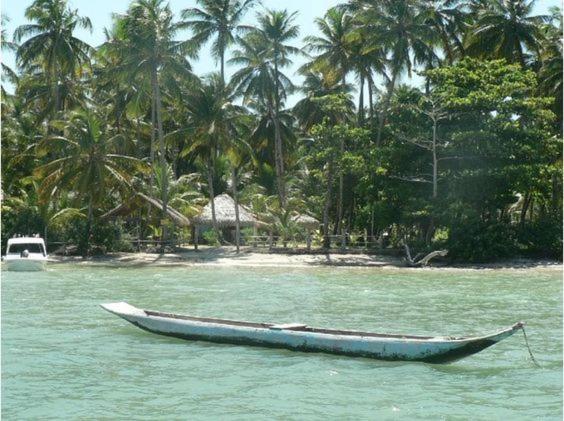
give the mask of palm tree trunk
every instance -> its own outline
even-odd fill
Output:
[[[278,72],[278,65],[277,54],[275,54],[274,66],[275,68],[275,91],[274,118],[275,140],[275,162],[277,177],[278,195],[281,208],[285,208],[286,201],[286,197],[284,177],[284,168],[283,151],[280,126],[279,115],[280,100],[279,95]]]
[[[383,103],[383,108],[380,113],[379,123],[377,133],[376,146],[379,147],[381,140],[381,134],[387,115],[388,109],[395,86],[396,81],[398,73],[398,71],[394,70],[392,75],[392,79],[389,85],[389,87],[384,104]]]
[[[433,200],[437,199],[438,191],[438,169],[437,146],[437,121],[436,117],[433,117],[433,136],[432,147],[433,169],[433,174],[432,178],[433,184]]]
[[[222,44],[220,54],[220,73],[221,77],[222,85],[225,85],[225,54],[224,47]]]
[[[328,162],[327,179],[327,185],[325,203],[323,214],[323,247],[329,250],[331,242],[329,236],[329,213],[331,205],[332,192],[333,182],[333,164],[332,160]]]
[[[369,72],[367,82],[368,87],[369,111],[370,120],[371,119],[372,120],[374,115],[373,104],[373,82],[371,74]]]
[[[164,252],[165,248],[165,243],[167,239],[165,220],[167,216],[168,198],[168,183],[166,165],[162,119],[162,106],[160,88],[159,86],[157,69],[154,67],[152,80],[155,97],[157,126],[158,130],[159,146],[160,163],[162,175],[161,174],[162,182],[162,192],[161,199],[163,204],[161,226],[162,233],[161,244],[161,252]]]
[[[91,232],[91,227],[93,216],[93,204],[92,193],[89,196],[88,202],[87,223],[85,231],[85,235],[83,239],[83,245],[82,256],[87,258],[89,250],[89,244]]]
[[[232,178],[232,182],[233,198],[235,206],[236,231],[236,250],[238,254],[240,250],[240,227],[239,206],[238,201],[237,180],[237,176],[235,167],[233,167],[231,176]]]
[[[532,197],[530,192],[526,192],[524,200],[522,207],[520,217],[520,225],[524,225],[526,216]]]
[[[344,188],[344,177],[343,170],[344,169],[340,168],[339,175],[339,186],[337,208],[336,234],[342,235],[342,228],[343,212],[344,208],[343,204]],[[340,143],[340,158],[342,158],[344,154],[345,149],[344,140],[345,139],[341,138]]]
[[[362,126],[364,119],[364,86],[365,78],[363,73],[361,73],[360,76],[360,90],[359,95],[358,116],[358,124]]]
[[[344,176],[342,167],[340,168],[339,175],[339,187],[337,207],[337,220],[335,226],[335,230],[337,235],[342,235],[342,227],[343,213],[344,209],[343,202]],[[342,159],[345,149],[344,139],[345,138],[341,137],[340,142],[340,154],[339,158]],[[343,92],[344,92],[346,85],[346,77],[344,73],[342,80]]]
[[[452,65],[454,61],[454,57],[451,46],[450,41],[446,32],[443,28],[437,28],[440,34],[443,46],[443,48],[446,54],[447,60],[449,65]]]
[[[154,180],[155,176],[154,169],[154,149],[156,126],[156,110],[154,96],[152,96],[151,101],[151,125],[150,148],[150,161],[151,169],[149,181],[149,196],[153,197]],[[151,205],[147,202],[147,219],[150,220],[151,218],[152,209]]]
[[[214,154],[213,151],[210,155],[208,163],[208,188],[211,208],[212,220],[212,225],[213,229],[217,235],[219,235],[216,218],[215,204],[214,201],[215,196],[213,183],[214,159]]]

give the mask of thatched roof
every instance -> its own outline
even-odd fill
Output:
[[[235,212],[235,204],[233,199],[227,194],[222,194],[214,198],[214,202],[217,226],[221,228],[235,226],[236,221]],[[243,206],[239,205],[239,214],[240,226],[258,226],[262,225],[252,213]],[[208,203],[203,209],[199,216],[194,218],[194,223],[206,226],[212,226],[212,220],[211,203]]]
[[[163,208],[163,205],[161,200],[149,197],[142,193],[136,193],[136,194],[123,203],[101,216],[102,219],[109,219],[113,217],[127,215],[134,211],[145,204],[148,204],[162,212]],[[192,224],[189,219],[173,208],[167,205],[167,215],[174,223],[180,226],[188,226]]]
[[[302,214],[304,215],[297,215],[292,218],[292,221],[305,228],[310,229],[315,229],[319,228],[320,224],[320,222],[316,219],[308,215]]]

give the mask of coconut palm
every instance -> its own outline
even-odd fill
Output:
[[[239,193],[238,186],[245,171],[245,166],[249,164],[257,164],[251,147],[244,139],[242,135],[235,135],[226,145],[225,150],[230,164],[231,178],[230,183],[232,191],[234,203],[236,232],[235,241],[236,239],[236,250],[238,254],[240,250],[240,228],[239,205]]]
[[[235,52],[230,62],[245,66],[233,76],[232,81],[237,90],[248,98],[252,96],[262,97],[270,112],[275,130],[275,158],[278,194],[281,207],[285,204],[284,163],[284,156],[280,124],[280,114],[282,103],[286,96],[286,92],[293,88],[291,81],[279,70],[291,64],[290,56],[301,53],[299,49],[288,44],[288,42],[297,37],[299,32],[299,27],[293,23],[296,16],[295,12],[290,14],[286,11],[267,10],[257,16],[258,26],[243,39],[239,38],[242,50]]]
[[[544,31],[546,40],[543,44],[540,55],[539,86],[542,94],[554,98],[554,110],[558,117],[558,126],[562,131],[562,108],[563,100],[562,96],[563,88],[563,73],[562,50],[562,16],[559,9],[553,10],[553,23],[545,24]]]
[[[521,0],[486,0],[478,3],[476,21],[468,31],[465,43],[467,53],[474,56],[492,58],[504,58],[510,62],[516,62],[525,67],[527,51],[539,53],[543,38],[541,30],[542,24],[547,18],[546,16],[532,15],[535,1]]]
[[[152,129],[154,134],[156,124],[156,130],[159,142],[159,157],[161,167],[165,166],[165,152],[162,110],[162,98],[161,85],[173,83],[178,79],[193,78],[186,56],[195,56],[194,46],[188,41],[176,41],[175,36],[183,24],[173,21],[173,14],[168,4],[161,0],[137,0],[129,8],[126,14],[122,19],[124,42],[120,43],[119,47],[124,48],[123,55],[124,59],[122,65],[116,69],[116,75],[131,83],[133,80],[150,81],[152,104]],[[168,197],[167,190],[167,181],[165,177],[162,182],[163,221],[167,210]],[[163,248],[166,240],[166,231],[163,225]]]
[[[235,35],[251,28],[240,24],[245,14],[256,2],[256,0],[196,0],[202,8],[188,8],[183,10],[181,14],[183,19],[188,19],[182,24],[191,29],[194,34],[191,40],[199,50],[202,45],[215,36],[211,49],[212,56],[220,61],[220,71],[221,79],[225,84],[225,57],[226,49],[235,42]]]
[[[103,122],[106,117],[87,109],[71,113],[67,121],[56,121],[52,123],[57,129],[62,131],[64,135],[47,137],[37,145],[37,155],[56,154],[55,158],[49,162],[36,168],[34,175],[40,179],[40,201],[47,202],[54,199],[62,192],[73,192],[82,200],[86,202],[87,212],[87,223],[82,246],[83,253],[87,253],[94,209],[106,198],[114,193],[124,193],[130,188],[133,176],[145,169],[142,161],[130,156],[115,153],[116,148],[124,141],[121,135],[113,135]]]
[[[441,48],[448,63],[453,64],[455,57],[464,54],[464,48],[462,39],[467,19],[467,10],[465,10],[465,3],[460,0],[422,0],[419,6],[420,12],[428,25],[432,27],[437,36],[437,40]]]
[[[184,105],[189,115],[188,127],[181,130],[191,134],[192,141],[181,153],[182,157],[189,155],[193,157],[198,156],[204,159],[207,164],[208,189],[212,215],[212,223],[214,230],[218,231],[217,226],[214,199],[214,173],[216,157],[223,146],[236,132],[235,123],[238,116],[242,111],[241,107],[235,106],[232,102],[233,96],[229,86],[224,85],[220,75],[213,74],[208,77],[206,81],[197,88],[186,93],[184,100]]]
[[[303,41],[307,43],[305,48],[310,52],[319,53],[307,67],[327,73],[330,71],[337,72],[343,87],[346,85],[346,77],[352,67],[351,34],[354,28],[354,22],[352,16],[341,8],[330,8],[323,18],[316,18],[315,22],[322,36],[306,36]]]
[[[362,6],[357,13],[356,17],[363,33],[372,45],[381,45],[388,56],[388,71],[390,78],[387,84],[387,92],[385,96],[379,118],[376,142],[379,146],[381,139],[381,134],[386,118],[391,98],[399,76],[405,71],[410,77],[414,65],[427,62],[432,54],[432,46],[434,42],[434,33],[431,27],[427,25],[424,14],[419,13],[416,0],[385,0],[375,5],[368,1],[364,1]]]
[[[1,35],[0,33],[1,47],[2,51],[9,52],[16,52],[18,47],[16,43],[7,41],[8,37],[5,28],[6,24],[9,22],[9,18],[3,14],[1,16]],[[2,77],[2,81],[7,80],[9,83],[16,84],[18,80],[18,77],[15,71],[3,62],[2,61],[1,68],[2,72],[1,77]],[[2,97],[4,98],[7,94],[5,90],[3,84],[1,88]]]
[[[16,58],[18,66],[34,73],[42,73],[51,89],[51,93],[54,99],[52,112],[57,113],[63,109],[60,95],[61,87],[65,79],[80,77],[85,65],[89,63],[92,48],[87,44],[73,35],[74,31],[79,28],[93,29],[89,18],[79,16],[77,10],[71,10],[67,5],[66,0],[36,0],[25,10],[25,17],[34,23],[19,26],[14,33],[14,41],[20,43],[25,37],[29,37],[18,46]]]

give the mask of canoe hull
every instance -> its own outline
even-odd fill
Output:
[[[514,333],[520,326],[515,326],[485,337],[459,340],[450,340],[442,338],[418,339],[388,336],[376,337],[317,333],[297,330],[273,329],[259,327],[233,326],[174,318],[147,315],[144,311],[131,306],[127,307],[108,304],[102,307],[142,329],[157,334],[192,340],[287,349],[294,351],[317,352],[395,361],[420,361],[432,363],[445,363],[454,361],[480,351],[491,346]]]

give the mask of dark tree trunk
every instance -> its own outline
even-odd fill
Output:
[[[277,179],[278,195],[281,208],[284,209],[286,204],[286,196],[284,174],[284,170],[283,149],[281,135],[279,115],[280,102],[280,98],[278,78],[278,56],[275,51],[274,63],[275,71],[275,92],[274,117],[275,139],[275,159]]]
[[[161,225],[162,234],[161,241],[161,252],[165,252],[165,243],[167,239],[166,225],[165,221],[167,217],[168,199],[168,181],[167,177],[165,153],[162,119],[162,106],[160,88],[158,78],[158,73],[156,68],[154,67],[152,81],[155,95],[156,113],[157,126],[158,130],[160,163],[162,175],[161,174],[162,190],[161,199],[163,203]]]
[[[389,87],[380,115],[377,133],[376,142],[376,146],[379,147],[381,142],[381,135],[385,121],[387,116],[388,110],[395,87],[398,71],[393,70],[392,79],[389,85]]]
[[[359,95],[358,116],[358,125],[362,125],[364,121],[364,85],[365,79],[364,74],[360,73],[360,90]]]
[[[373,82],[371,74],[369,72],[367,82],[368,88],[369,110],[369,114],[371,121],[374,117],[374,113],[373,94]]]
[[[531,200],[531,193],[527,192],[524,199],[523,204],[521,211],[520,218],[520,225],[524,225],[527,212],[528,211]]]
[[[323,247],[329,250],[331,242],[329,236],[329,213],[331,205],[331,201],[333,184],[333,163],[331,160],[328,164],[327,177],[327,185],[325,202],[323,214]]]
[[[215,198],[213,182],[214,176],[213,177],[214,169],[214,153],[212,152],[209,158],[208,165],[208,187],[212,218],[212,226],[217,235],[219,235],[218,227],[217,226],[215,206],[214,199]]]
[[[232,182],[233,198],[235,206],[236,228],[236,250],[238,254],[240,250],[240,223],[238,198],[237,183],[237,178],[236,169],[232,167]]]
[[[81,253],[83,257],[87,257],[89,253],[89,247],[92,221],[93,217],[93,203],[92,194],[90,194],[88,201],[87,222],[85,231]]]

